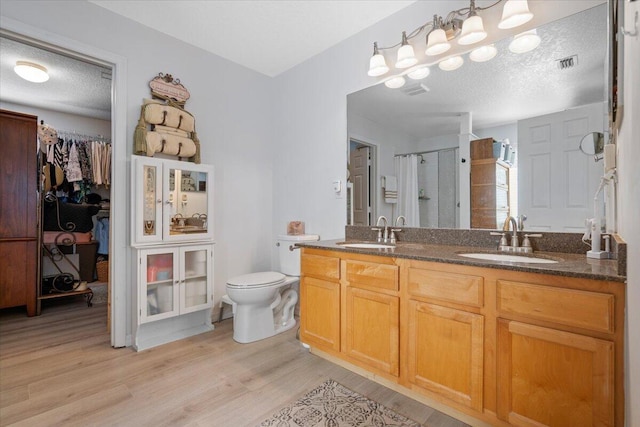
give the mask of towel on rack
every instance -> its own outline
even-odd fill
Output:
[[[383,180],[384,196],[385,202],[393,204],[397,203],[397,178],[394,176],[383,176]]]

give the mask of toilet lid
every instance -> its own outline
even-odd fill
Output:
[[[268,286],[283,282],[285,279],[285,275],[281,273],[269,271],[271,272],[262,272],[254,273],[238,276],[228,279],[227,284],[228,286],[237,287],[257,287]]]

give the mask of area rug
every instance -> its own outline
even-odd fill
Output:
[[[347,388],[333,380],[328,380],[321,385],[306,394],[294,403],[280,409],[271,417],[261,423],[260,427],[378,427],[421,427],[419,424]]]

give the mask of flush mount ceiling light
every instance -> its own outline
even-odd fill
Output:
[[[402,31],[402,42],[392,46],[380,47],[374,42],[374,54],[370,61],[368,75],[374,77],[378,77],[388,73],[390,69],[385,60],[382,52],[396,50],[397,60],[394,66],[396,75],[391,77],[401,77],[414,72],[406,70],[424,60],[424,54],[428,57],[441,55],[448,51],[451,47],[452,40],[457,39],[457,44],[463,46],[473,45],[487,38],[488,34],[484,27],[482,12],[504,2],[499,28],[514,28],[527,22],[532,19],[533,15],[529,10],[527,0],[498,0],[485,7],[476,6],[476,0],[469,0],[469,7],[453,10],[443,17],[436,15],[428,22],[410,32]],[[486,46],[474,50],[471,60],[479,62],[489,60],[495,56],[495,47]],[[422,47],[426,42],[426,48],[421,60],[416,56],[411,40],[425,33],[427,38],[422,39]],[[454,61],[458,68],[464,62],[460,56],[458,60],[449,58],[439,64],[442,69],[443,63],[452,65]],[[385,84],[390,87],[388,83],[394,78],[385,78]]]
[[[40,83],[45,82],[49,80],[49,76],[45,67],[35,63],[24,61],[17,61],[14,70],[20,77],[28,81],[36,83]]]
[[[462,57],[460,56],[453,56],[442,61],[438,64],[439,68],[444,71],[451,71],[455,70],[459,68],[463,65],[464,61]]]
[[[497,50],[495,46],[491,44],[474,49],[469,55],[469,59],[475,62],[485,62],[490,60],[494,58],[497,54]]]
[[[537,35],[537,31],[534,29],[515,35],[513,39],[509,45],[509,49],[511,52],[519,54],[528,52],[538,47],[542,39]]]

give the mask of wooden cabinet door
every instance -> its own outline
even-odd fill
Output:
[[[498,393],[498,417],[516,426],[577,426],[614,426],[614,351],[612,342],[567,332],[511,321],[499,320],[498,327],[497,357]]]
[[[340,351],[340,283],[308,277],[302,277],[300,285],[300,310],[301,316],[300,337],[302,342],[315,346],[322,350]]]
[[[346,292],[345,346],[344,351],[347,355],[387,374],[399,377],[399,297],[379,293],[352,287],[347,287]]]
[[[417,387],[433,392],[479,411],[482,411],[483,397],[483,359],[484,317],[481,315],[409,299],[408,348],[406,359],[409,381]]]

